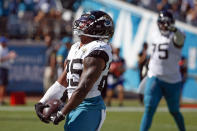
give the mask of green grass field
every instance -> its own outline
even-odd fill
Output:
[[[39,121],[33,109],[33,106],[34,102],[30,102],[25,106],[20,106],[14,107],[6,106],[0,107],[0,131],[15,131],[13,130],[22,131],[63,131],[64,122],[60,123],[60,125],[56,126],[52,125],[51,123],[49,124],[45,124]],[[139,129],[141,118],[143,114],[143,110],[139,110],[144,108],[143,107],[139,105],[137,101],[133,101],[127,100],[129,101],[125,101],[125,107],[121,108],[116,108],[116,110],[113,108],[114,107],[116,107],[117,103],[115,102],[113,103],[113,107],[109,109],[108,110],[106,119],[102,128],[101,131],[138,131]],[[175,123],[169,113],[165,110],[160,110],[160,108],[165,108],[165,103],[161,101],[160,107],[156,114],[155,115],[153,123],[150,131],[175,131],[179,130],[176,127]],[[197,109],[187,110],[183,109],[182,111],[185,119],[186,127],[187,131],[197,131]]]

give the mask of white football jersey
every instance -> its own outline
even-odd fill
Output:
[[[69,100],[74,90],[75,90],[79,87],[78,86],[80,79],[80,77],[82,73],[83,67],[83,62],[84,58],[85,58],[96,52],[101,51],[103,52],[104,50],[104,56],[101,57],[104,57],[105,55],[105,59],[107,56],[106,66],[104,70],[102,72],[100,76],[93,86],[93,87],[89,92],[86,97],[86,98],[90,98],[98,96],[101,94],[101,89],[103,88],[106,81],[109,69],[110,64],[112,60],[112,50],[110,45],[109,44],[102,41],[92,41],[92,42],[82,46],[81,48],[80,46],[80,42],[75,43],[71,48],[71,49],[68,55],[67,60],[68,62],[66,67],[67,71],[67,79],[68,85],[67,89],[68,95]]]
[[[178,48],[174,46],[173,39],[174,33],[172,33],[168,36],[170,37],[166,37],[157,32],[153,32],[152,38],[151,39],[151,43],[148,44],[150,45],[152,51],[150,60],[149,64],[149,68],[148,75],[149,77],[154,76],[155,76],[164,81],[171,83],[175,83],[181,81],[181,76],[178,63],[181,58],[181,49]]]
[[[1,47],[3,46],[1,45],[0,45],[0,58],[2,58],[8,55],[9,53],[7,46],[6,48]],[[0,62],[0,67],[2,68],[6,68],[7,70],[10,66],[10,61],[2,61],[4,62]]]

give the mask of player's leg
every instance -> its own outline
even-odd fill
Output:
[[[4,104],[4,100],[5,90],[5,86],[4,85],[0,85],[0,105],[3,105]]]
[[[107,88],[106,99],[105,99],[107,106],[111,106],[111,103],[114,90],[116,86],[116,82],[112,74],[109,74],[107,80]]]
[[[144,94],[146,83],[146,79],[147,81],[148,76],[145,76],[141,81],[138,88],[139,98],[140,104],[144,105]]]
[[[116,86],[116,84],[108,84],[107,88],[106,99],[107,106],[111,106],[112,97],[113,97],[114,90]]]
[[[164,92],[165,90],[164,96],[167,102],[169,110],[172,116],[173,116],[176,123],[180,131],[185,131],[184,119],[181,113],[179,108],[180,106],[180,101],[179,97],[180,99],[181,89],[181,82],[174,84],[169,84],[166,86],[165,86],[164,90],[165,88]]]
[[[6,87],[8,83],[8,70],[6,69],[2,69],[1,67],[0,72],[0,105],[4,105],[5,104],[4,99],[6,92]]]
[[[141,122],[140,131],[146,131],[150,128],[152,121],[153,116],[155,112],[160,100],[161,100],[162,95],[161,88],[159,86],[159,80],[155,77],[150,77],[152,78],[147,78],[147,81],[145,89],[144,100],[145,109],[143,117]]]
[[[106,116],[105,110],[96,110],[80,109],[76,109],[68,114],[67,117],[66,123],[64,127],[65,131],[100,131],[102,125],[105,119],[105,114]]]
[[[107,87],[106,101],[107,106],[111,106],[111,101],[113,94],[113,88]]]
[[[121,79],[118,83],[117,87],[118,93],[119,106],[123,106],[124,95],[124,91],[123,82]]]
[[[118,85],[117,87],[118,91],[118,94],[119,106],[123,106],[124,94],[124,90],[122,85]]]

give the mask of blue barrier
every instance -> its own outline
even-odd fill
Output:
[[[28,45],[28,46],[24,43],[26,45],[19,45],[21,46],[13,45],[9,46],[10,51],[11,50],[14,50],[18,55],[17,57],[11,65],[9,72],[9,86],[8,84],[7,92],[20,91],[35,93],[39,93],[43,92],[43,76],[45,61],[45,46],[35,45]]]

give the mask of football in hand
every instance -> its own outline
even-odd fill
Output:
[[[48,106],[44,108],[43,111],[43,115],[46,119],[50,120],[50,117],[54,114],[58,112],[63,106],[63,105],[62,101],[57,99],[55,99],[47,101],[45,105],[46,105]]]

